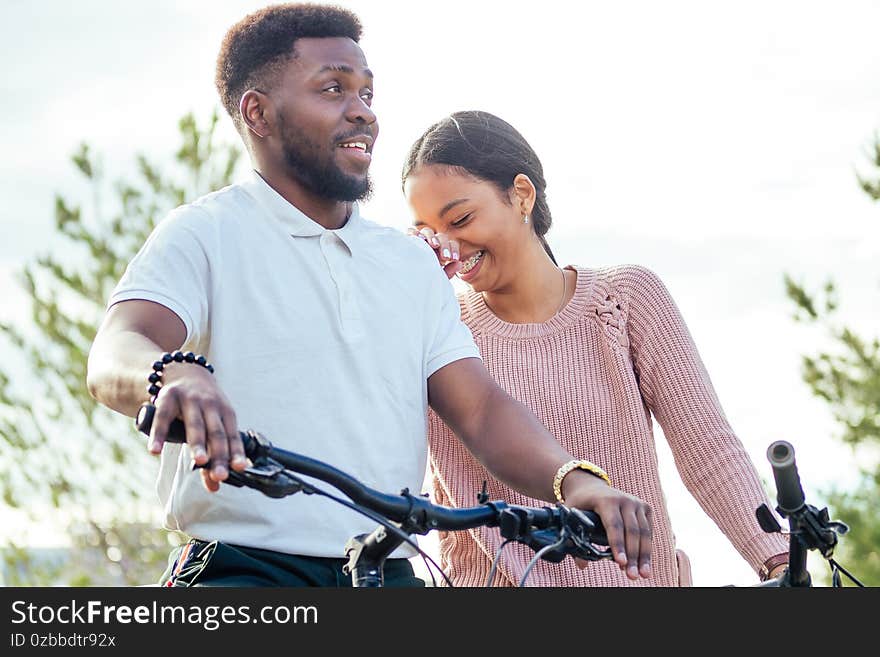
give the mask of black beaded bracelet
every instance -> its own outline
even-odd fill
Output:
[[[172,362],[185,362],[200,365],[213,374],[215,368],[201,355],[196,355],[192,352],[181,352],[180,350],[170,353],[164,353],[159,360],[153,363],[152,367],[153,371],[148,378],[150,385],[147,392],[151,395],[151,402],[155,403],[158,394],[162,386],[162,379],[165,366]]]

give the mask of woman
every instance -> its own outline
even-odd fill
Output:
[[[415,217],[413,232],[433,246],[448,276],[456,275],[471,288],[459,296],[463,321],[470,327],[488,370],[506,391],[532,409],[570,453],[603,466],[615,486],[649,503],[653,509],[652,578],[629,578],[612,562],[596,562],[581,570],[571,559],[558,564],[541,563],[532,570],[528,582],[543,586],[674,586],[689,583],[689,569],[685,555],[677,550],[659,479],[651,416],[662,426],[684,484],[762,579],[780,575],[787,561],[787,541],[778,534],[764,534],[755,518],[755,508],[768,501],[753,464],[729,425],[683,319],[661,280],[647,268],[629,265],[596,269],[572,266],[559,268],[544,237],[551,223],[541,162],[523,137],[505,121],[485,112],[457,112],[431,127],[412,146],[402,173],[404,191]],[[518,504],[538,504],[494,480],[433,413],[428,421],[434,494],[439,503],[455,506],[473,505],[475,494],[487,480],[489,496]],[[526,548],[506,546],[496,573],[489,569],[501,542],[496,530],[444,533],[440,539],[442,565],[456,585],[483,586],[491,575],[493,585],[517,585],[533,554]]]

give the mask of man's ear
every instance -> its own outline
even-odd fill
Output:
[[[536,198],[536,188],[528,176],[521,173],[514,178],[512,189],[512,200],[519,208],[520,212],[524,215],[530,215],[534,206]]]
[[[252,134],[259,139],[263,139],[271,134],[272,126],[270,119],[271,101],[267,95],[254,89],[250,89],[243,94],[239,106],[239,110],[243,123]]]

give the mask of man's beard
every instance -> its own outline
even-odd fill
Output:
[[[320,148],[304,133],[281,119],[280,124],[282,144],[286,163],[300,184],[317,196],[330,200],[346,202],[366,200],[372,193],[372,182],[368,174],[361,178],[347,175],[330,159],[322,163],[319,158]]]

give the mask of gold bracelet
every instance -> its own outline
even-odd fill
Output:
[[[588,461],[575,459],[563,464],[557,471],[553,481],[553,488],[557,501],[562,504],[565,504],[562,494],[562,484],[565,477],[572,471],[576,469],[582,469],[604,480],[610,486],[612,485],[609,475],[600,467]]]

